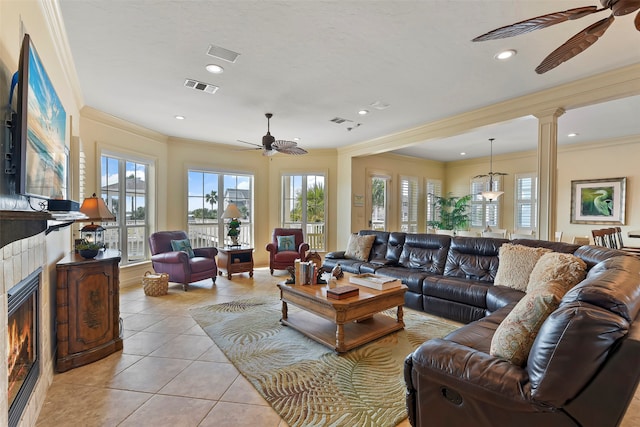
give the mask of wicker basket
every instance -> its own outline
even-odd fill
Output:
[[[149,271],[146,271],[142,279],[143,288],[145,295],[150,296],[157,296],[166,295],[168,291],[168,283],[169,275],[165,273],[153,273]]]

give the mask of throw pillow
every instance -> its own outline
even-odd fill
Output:
[[[551,281],[555,281],[560,283],[565,287],[567,291],[583,280],[586,276],[586,263],[581,259],[571,254],[553,252],[544,255],[539,259],[530,275],[526,291],[531,292],[537,287]]]
[[[367,261],[372,247],[376,237],[375,235],[365,235],[361,236],[356,234],[352,234],[349,239],[348,246],[345,252],[345,258],[355,259],[361,261]]]
[[[191,246],[189,239],[184,239],[182,240],[171,240],[171,246],[174,251],[181,251],[186,252],[189,258],[193,258],[195,255]]]
[[[294,251],[296,250],[295,245],[295,236],[293,235],[289,235],[285,236],[277,236],[277,248],[278,252],[285,251]]]
[[[525,292],[528,284],[530,275],[539,259],[545,254],[551,252],[551,249],[534,247],[529,247],[515,244],[505,243],[499,248],[499,266],[494,281],[494,285],[504,286],[516,289]]]
[[[507,360],[515,365],[524,366],[527,361],[529,353],[541,326],[547,318],[558,306],[565,292],[564,285],[553,281],[539,286],[522,298],[500,324],[497,328],[491,340],[490,354]]]

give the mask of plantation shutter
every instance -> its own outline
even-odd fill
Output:
[[[417,211],[418,199],[418,183],[416,178],[401,178],[401,230],[405,232],[409,232],[413,233],[417,232],[417,217],[418,209]]]
[[[516,183],[515,223],[517,229],[535,229],[537,225],[537,176],[534,172],[527,174],[518,174],[515,179]]]
[[[442,196],[442,184],[440,180],[434,180],[428,179],[426,185],[426,217],[427,225],[429,221],[439,221],[439,212],[435,208],[435,196]]]

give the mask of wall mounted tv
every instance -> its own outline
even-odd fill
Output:
[[[67,124],[66,113],[60,100],[46,72],[29,35],[25,34],[22,43],[19,60],[16,125],[14,133],[15,161],[18,167],[16,179],[16,193],[43,198],[66,198],[67,192],[68,153],[65,141]]]

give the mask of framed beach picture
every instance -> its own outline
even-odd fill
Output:
[[[585,180],[572,180],[571,203],[571,223],[580,224],[600,224],[625,225],[626,176],[620,178],[616,178]]]

